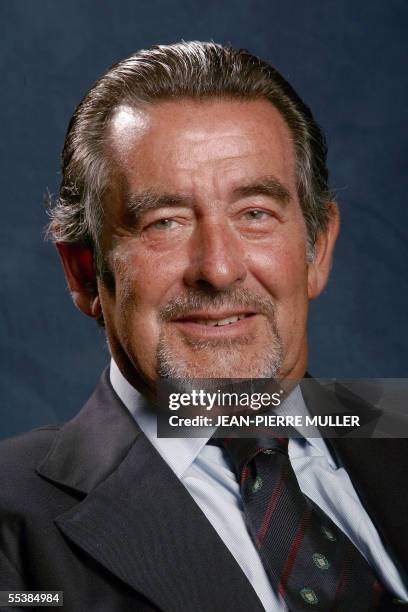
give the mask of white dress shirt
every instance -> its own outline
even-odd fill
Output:
[[[110,379],[114,390],[149,440],[186,488],[219,535],[247,577],[267,612],[281,612],[288,609],[279,594],[274,591],[250,536],[245,523],[240,490],[233,468],[226,454],[221,448],[207,444],[210,435],[205,438],[157,438],[157,418],[148,407],[142,395],[128,383],[112,359],[110,371]],[[323,439],[317,438],[294,438],[289,440],[289,457],[302,491],[319,506],[350,539],[373,568],[384,585],[401,600],[408,601],[408,592],[394,563],[385,548],[372,522],[359,500],[356,492],[344,468],[336,464]],[[292,411],[298,414],[307,414],[307,409],[298,386],[286,401],[286,413]]]

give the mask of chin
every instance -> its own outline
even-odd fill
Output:
[[[170,344],[160,343],[157,353],[157,368],[159,376],[163,378],[188,379],[204,379],[215,378],[219,379],[232,378],[273,378],[279,373],[283,360],[283,354],[280,340],[276,336],[270,344],[261,346],[251,345],[247,343],[222,345],[218,344],[205,345],[192,347],[175,347]]]

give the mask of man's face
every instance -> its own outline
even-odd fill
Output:
[[[114,290],[100,280],[99,292],[111,353],[125,372],[134,372],[151,385],[159,375],[190,378],[235,377],[302,376],[306,365],[306,326],[308,298],[307,232],[296,190],[295,155],[289,129],[277,110],[268,101],[235,101],[226,99],[203,101],[183,100],[163,102],[136,111],[124,106],[118,109],[112,121],[109,134],[109,149],[113,160],[114,178],[107,201],[102,250],[114,279]]]

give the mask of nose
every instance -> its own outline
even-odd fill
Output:
[[[185,281],[188,286],[196,288],[224,291],[237,284],[241,284],[245,280],[247,273],[243,247],[239,238],[227,224],[218,220],[213,220],[199,223],[190,243],[190,258],[188,267],[185,273]]]

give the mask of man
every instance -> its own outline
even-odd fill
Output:
[[[105,327],[113,362],[91,398],[76,418],[62,427],[44,428],[2,444],[1,547],[1,589],[63,590],[66,610],[163,610],[167,611],[258,610],[352,610],[391,609],[407,599],[406,497],[400,495],[407,462],[406,441],[295,439],[278,447],[259,447],[238,471],[226,444],[207,444],[208,439],[161,439],[156,436],[153,405],[160,378],[272,378],[288,381],[301,379],[307,367],[307,302],[319,295],[327,281],[339,225],[338,210],[328,190],[325,141],[310,112],[282,76],[249,53],[210,43],[183,43],[141,51],[110,69],[91,89],[71,119],[64,149],[60,196],[52,212],[51,233],[59,251],[74,302],[80,310]],[[313,411],[313,399],[296,387],[289,397],[296,411]],[[315,393],[329,404],[334,400],[315,385]],[[332,547],[336,562],[314,545]],[[260,515],[262,524],[255,538],[253,527]],[[265,495],[275,478],[278,487]]]

